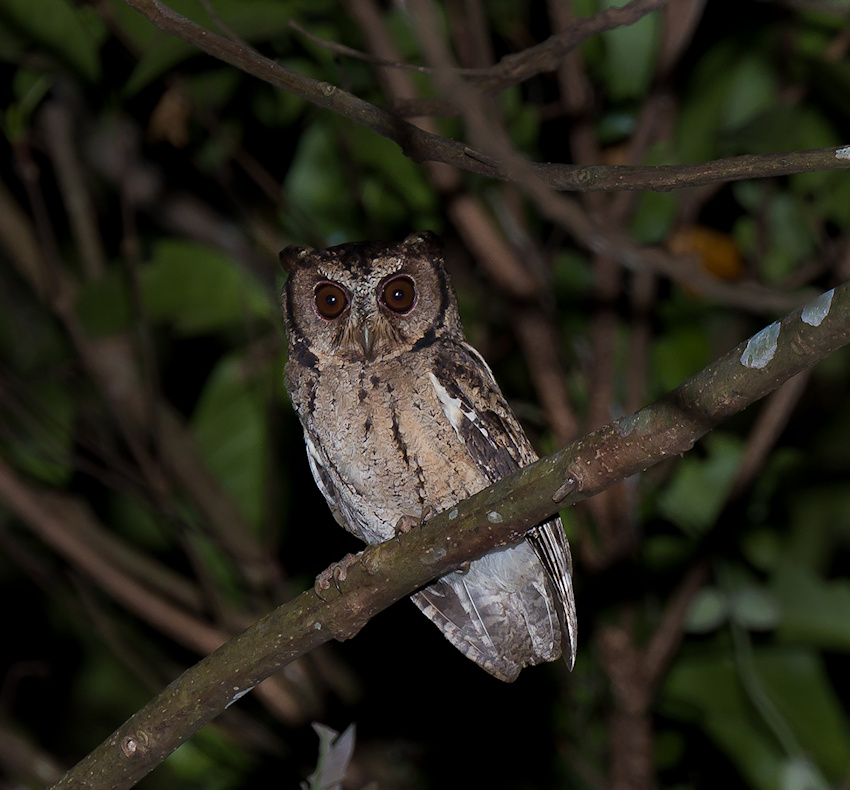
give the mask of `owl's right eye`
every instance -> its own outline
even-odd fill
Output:
[[[325,282],[318,285],[314,291],[314,300],[316,308],[321,316],[328,319],[334,319],[341,315],[348,306],[349,302],[348,296],[344,289],[333,283]]]

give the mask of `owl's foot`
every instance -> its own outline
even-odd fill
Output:
[[[396,539],[400,534],[405,534],[412,530],[414,527],[418,526],[422,523],[420,519],[410,515],[403,515],[398,520],[394,528]]]
[[[335,586],[338,592],[342,593],[340,583],[345,581],[347,577],[347,571],[359,559],[358,555],[349,553],[338,562],[334,563],[323,571],[315,578],[314,589],[320,599],[325,600],[324,591],[329,590],[332,584]]]
[[[402,534],[406,534],[414,528],[422,525],[436,514],[436,509],[430,505],[426,505],[421,514],[418,518],[410,515],[403,515],[399,518],[394,527],[396,540]]]

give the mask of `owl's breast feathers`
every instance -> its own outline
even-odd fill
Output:
[[[418,517],[430,507],[440,511],[480,490],[499,475],[492,476],[471,456],[445,414],[430,376],[438,350],[434,345],[428,352],[413,356],[399,355],[372,363],[319,364],[290,389],[304,428],[311,463],[317,483],[333,507],[341,513],[340,523],[369,543],[393,538],[398,520],[403,516]]]
[[[289,387],[304,428],[312,472],[339,523],[369,544],[392,538],[401,516],[420,516],[428,507],[442,511],[537,458],[521,427],[505,401],[486,363],[472,347],[462,341],[438,340],[414,354],[401,354],[370,363],[315,365]],[[450,574],[412,597],[416,604],[464,654],[501,679],[513,680],[524,665],[553,660],[563,651],[569,665],[573,663],[576,640],[576,619],[572,590],[570,553],[559,518],[536,527],[525,544],[497,551],[472,563],[468,574]]]

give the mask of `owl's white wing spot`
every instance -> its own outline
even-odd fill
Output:
[[[329,478],[322,459],[317,450],[308,433],[305,430],[304,435],[308,458],[309,466],[317,486],[328,503],[332,507],[336,505],[336,492]]]
[[[470,423],[475,426],[484,437],[488,436],[486,429],[476,423],[476,416],[473,412],[464,410],[461,399],[451,397],[446,389],[439,381],[433,372],[429,371],[428,375],[446,417],[452,426],[459,440],[465,443],[462,427],[464,418]]]

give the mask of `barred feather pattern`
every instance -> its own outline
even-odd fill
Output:
[[[463,336],[455,298],[432,236],[418,233],[397,245],[349,244],[321,251],[300,248],[284,251],[291,271],[284,296],[284,314],[289,341],[286,383],[303,428],[311,471],[337,522],[369,544],[393,538],[399,520],[446,509],[537,458],[516,417],[507,404],[485,361]],[[573,667],[577,631],[570,550],[558,517],[537,526],[521,544],[496,550],[471,563],[467,571],[451,573],[411,596],[414,603],[463,654],[500,679],[512,682],[523,667],[563,657]],[[313,301],[318,283],[336,283],[351,302],[340,315],[347,323],[317,317]],[[406,314],[394,315],[380,301],[385,282],[401,276],[413,283],[417,300]]]

